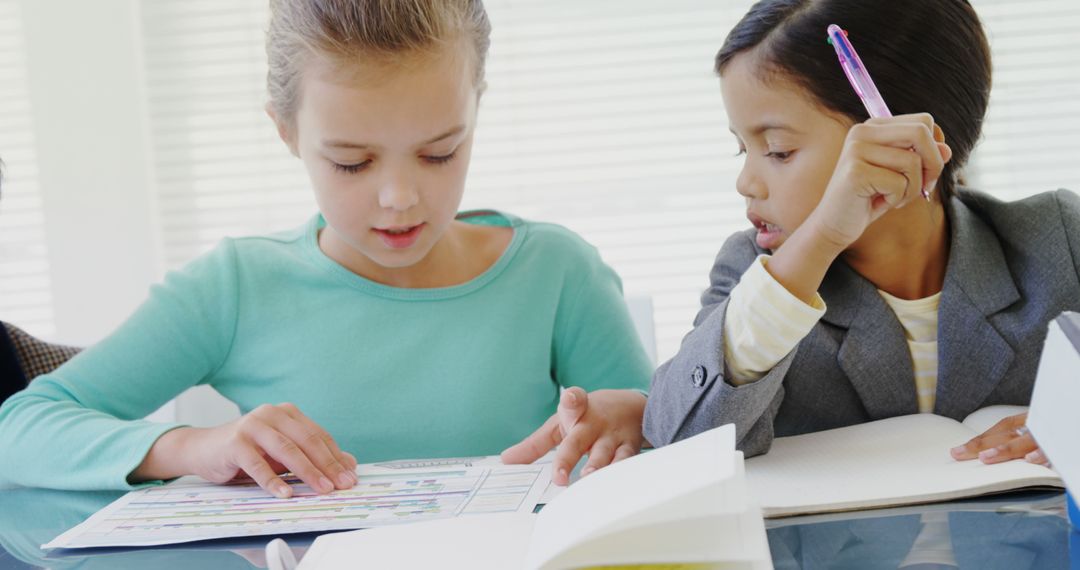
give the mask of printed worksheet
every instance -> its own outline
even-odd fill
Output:
[[[321,496],[295,478],[286,478],[294,488],[293,497],[279,500],[252,483],[213,484],[200,480],[182,479],[160,487],[145,488],[127,494],[50,542],[42,548],[82,548],[116,546],[147,546],[213,539],[366,528],[483,513],[532,512],[550,483],[550,465],[505,466],[483,461],[456,463],[438,462],[409,465],[360,465],[357,470],[360,482],[353,488]]]

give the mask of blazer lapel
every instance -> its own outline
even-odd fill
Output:
[[[990,228],[955,196],[950,202],[951,246],[939,311],[938,339],[939,363],[935,413],[960,420],[979,408],[999,383],[1012,362],[1015,353],[1008,342],[990,322],[990,317],[1019,300],[1020,296],[1006,263],[1000,242]]]
[[[876,287],[841,261],[834,264],[819,290],[828,307],[822,320],[847,330],[839,347],[838,364],[855,389],[870,417],[876,419],[916,413],[918,409],[912,362],[904,331],[897,318],[877,292]]]

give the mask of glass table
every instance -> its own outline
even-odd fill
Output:
[[[1065,514],[1065,501],[1062,493],[1026,493],[932,505],[781,519],[765,521],[776,569],[815,568],[843,569],[908,568],[916,570],[970,568],[982,570],[1069,569],[1080,570],[1080,532],[1072,530]],[[0,490],[0,569],[47,568],[111,569],[245,569],[265,567],[264,545],[271,537],[216,541],[140,549],[109,549],[43,552],[39,547],[122,495],[118,492],[81,492],[18,488]],[[286,536],[299,559],[315,535]]]

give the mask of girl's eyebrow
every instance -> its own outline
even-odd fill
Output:
[[[785,123],[764,123],[753,126],[748,133],[752,136],[760,135],[771,130],[782,130],[797,134],[802,133],[799,130]],[[732,133],[738,136],[733,129],[729,128]]]
[[[464,131],[466,127],[463,123],[452,128],[444,133],[433,138],[423,143],[425,145],[434,143],[449,138],[458,134]]]
[[[363,149],[376,148],[379,146],[365,143],[360,143],[341,140],[331,139],[322,141],[323,147],[357,149]],[[441,134],[423,143],[419,146],[423,146],[435,143],[459,134],[466,129],[466,125],[462,124],[456,126]]]

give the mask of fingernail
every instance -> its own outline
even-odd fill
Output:
[[[280,498],[288,498],[291,494],[291,487],[284,483],[280,483],[273,486],[273,491],[274,495]]]
[[[575,405],[577,400],[576,396],[573,392],[567,391],[566,393],[567,403],[570,405]]]
[[[348,471],[342,471],[338,477],[339,483],[344,487],[351,487],[354,483],[352,477]]]
[[[558,471],[560,478],[569,480],[568,479],[568,473],[567,469],[561,467]]]
[[[597,470],[593,467],[586,467],[582,472],[583,477],[588,475]]]
[[[997,448],[990,448],[983,451],[979,453],[979,459],[984,460],[991,459],[997,456],[999,452]]]
[[[334,486],[332,482],[324,476],[319,478],[319,489],[323,492],[329,492],[333,490]]]
[[[1025,461],[1032,463],[1043,463],[1044,461],[1042,453],[1038,449],[1029,453],[1025,457]]]
[[[964,454],[965,450],[965,446],[958,446],[951,449],[950,452],[953,457],[960,457]]]

